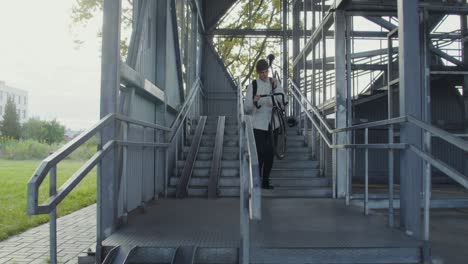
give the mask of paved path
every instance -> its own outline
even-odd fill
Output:
[[[94,204],[63,217],[59,218],[57,222],[58,244],[58,263],[78,263],[77,255],[85,251],[95,243],[96,235],[96,205]],[[49,223],[30,229],[21,234],[12,237],[4,241],[0,242],[0,264],[6,263],[10,264],[35,263],[41,263],[39,264],[49,263]]]

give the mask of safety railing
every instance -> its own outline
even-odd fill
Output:
[[[186,137],[190,133],[194,126],[193,122],[199,118],[201,111],[201,102],[203,94],[202,83],[198,77],[192,85],[189,93],[177,116],[171,125],[171,131],[169,136],[168,143],[175,146],[174,155],[174,160],[176,163],[179,158],[179,154],[182,152],[180,148],[183,148]],[[164,191],[166,197],[169,180],[169,174],[166,170],[165,181],[166,183]],[[181,131],[186,131],[186,133],[181,133]],[[185,127],[185,130],[180,128]]]
[[[429,242],[430,203],[431,195],[431,166],[436,168],[464,187],[468,189],[468,177],[442,161],[433,156],[430,151],[430,142],[431,137],[438,137],[468,153],[468,142],[454,135],[443,130],[423,122],[411,116],[406,116],[356,125],[344,128],[331,129],[327,123],[315,107],[303,95],[295,83],[290,80],[290,93],[299,104],[305,109],[311,109],[304,112],[312,123],[318,133],[329,148],[336,149],[340,148],[353,149],[365,149],[365,181],[364,210],[367,215],[368,211],[369,187],[368,149],[387,149],[389,152],[389,207],[388,215],[389,226],[393,226],[393,191],[394,173],[393,168],[394,150],[400,150],[404,149],[413,151],[424,163],[423,178],[423,206],[424,214],[422,241]],[[422,150],[416,145],[404,143],[394,143],[393,138],[395,133],[394,129],[396,124],[405,125],[413,125],[419,128],[423,131],[424,139],[424,145]],[[364,144],[336,144],[334,134],[359,130],[364,130]],[[388,127],[389,133],[389,142],[386,144],[369,144],[369,129],[378,127]],[[349,192],[352,181],[352,175],[348,175],[347,180],[347,189],[346,200],[349,204]],[[336,178],[333,176],[333,188],[336,189]],[[330,141],[328,134],[332,135],[333,141]],[[347,156],[348,161],[351,155],[349,150]],[[326,130],[321,128],[321,124]]]
[[[100,164],[103,157],[117,145],[157,148],[165,148],[167,157],[167,148],[170,144],[164,143],[132,142],[115,139],[105,143],[104,146],[98,144],[97,152],[87,161],[57,190],[57,165],[75,150],[91,138],[95,136],[99,133],[106,127],[118,121],[139,126],[146,128],[168,132],[170,129],[165,127],[116,114],[110,114],[105,117],[97,124],[75,138],[42,161],[31,178],[28,183],[27,198],[27,211],[29,215],[44,214],[49,214],[50,232],[50,259],[51,263],[56,263],[57,259],[57,243],[56,220],[56,208],[66,197],[85,177],[96,165]],[[39,188],[49,174],[49,197],[43,204],[39,204]]]
[[[242,93],[241,79],[239,77],[238,82],[238,113],[239,135],[239,149],[240,171],[240,224],[241,238],[240,245],[240,263],[244,264],[248,264],[250,259],[250,220],[261,220],[261,191],[259,166],[251,116],[245,115],[244,112],[244,103]]]

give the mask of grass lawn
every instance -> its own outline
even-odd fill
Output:
[[[29,228],[48,222],[48,215],[28,216],[26,212],[26,203],[27,183],[40,162],[35,160],[28,160],[24,161],[0,159],[0,241],[4,240],[10,236],[21,232]],[[61,203],[58,207],[57,212],[58,216],[62,216],[70,213],[76,210],[96,202],[96,172],[94,168],[82,181]],[[85,162],[79,161],[67,161],[60,162],[57,168],[57,189]],[[39,201],[44,202],[48,197],[48,178],[47,176],[40,188],[39,197]]]

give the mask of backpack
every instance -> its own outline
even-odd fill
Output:
[[[252,91],[252,99],[256,96],[257,92],[257,83],[256,78],[254,81],[253,79],[252,86],[253,90]],[[273,83],[273,79],[270,77],[269,76],[270,83]]]

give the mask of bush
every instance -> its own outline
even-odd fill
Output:
[[[14,160],[44,159],[52,153],[59,149],[64,143],[60,144],[48,144],[44,142],[40,142],[36,140],[31,139],[23,140],[15,140],[11,138],[0,137],[0,158]],[[96,139],[92,138],[85,143],[68,156],[67,159],[76,160],[86,160],[90,158],[96,151]]]
[[[33,139],[42,142],[46,142],[50,144],[58,143],[64,140],[65,127],[55,120],[49,121],[43,121],[38,118],[30,118],[27,122],[23,124],[22,131],[22,139]]]

